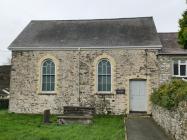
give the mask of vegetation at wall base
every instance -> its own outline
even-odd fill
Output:
[[[9,99],[0,99],[0,110],[3,109],[8,109],[9,103]]]
[[[42,122],[43,116],[41,115],[35,115],[29,114],[31,115],[22,114],[8,113],[7,110],[0,110],[0,140],[124,140],[125,136],[124,123],[124,117],[122,116],[95,116],[92,124],[86,125],[80,124],[58,125],[57,123],[57,119],[55,115],[52,115],[51,118],[52,123],[50,124],[43,124]]]
[[[181,19],[179,21],[179,25],[180,29],[178,35],[178,41],[182,46],[184,49],[187,49],[187,9],[183,14]]]
[[[182,80],[174,79],[169,82],[163,83],[159,88],[154,90],[151,96],[151,99],[152,103],[168,109],[170,110],[179,106],[177,105],[182,101],[187,101],[187,82]]]

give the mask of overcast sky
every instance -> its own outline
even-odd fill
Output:
[[[90,19],[113,18],[140,17],[153,16],[158,32],[174,32],[178,31],[178,20],[183,12],[187,7],[185,0],[0,0],[0,65],[6,64],[8,59],[11,55],[10,51],[8,51],[7,47],[31,20],[37,20],[56,19],[60,20],[71,19]]]

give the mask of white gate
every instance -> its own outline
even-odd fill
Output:
[[[147,111],[147,102],[146,87],[146,81],[144,80],[131,80],[130,83],[130,111],[141,111],[139,112],[143,111],[141,112]]]

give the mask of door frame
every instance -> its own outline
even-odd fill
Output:
[[[144,107],[145,110],[141,111],[131,110],[132,108],[132,103],[133,101],[132,100],[134,99],[131,99],[132,95],[131,96],[132,92],[133,91],[131,91],[133,87],[131,86],[132,82],[138,82],[136,81],[144,82],[144,85],[142,85],[146,87],[144,87],[145,89],[145,91],[143,97],[145,97],[147,99],[147,93],[146,89],[147,89],[146,85],[147,81],[143,79],[133,79],[129,80],[129,82],[130,86],[129,84],[130,88],[129,86],[129,109],[130,107],[129,111],[132,112],[147,112],[147,105],[146,104],[147,104],[147,100],[145,100],[146,103],[143,105],[145,105],[145,109]]]
[[[126,113],[129,114],[130,112],[130,81],[135,80],[145,80],[146,82],[146,88],[147,104],[147,114],[151,114],[151,110],[152,106],[150,99],[150,96],[152,91],[151,86],[152,88],[151,83],[151,81],[149,76],[146,76],[142,75],[144,76],[134,75],[136,76],[132,76],[128,77],[127,84],[126,88],[127,88],[127,109]]]

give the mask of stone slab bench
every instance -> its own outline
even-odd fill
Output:
[[[64,115],[79,115],[77,116],[86,115],[94,115],[95,113],[95,108],[90,107],[86,107],[72,106],[64,106]]]
[[[58,120],[58,123],[61,124],[70,124],[75,123],[88,124],[92,122],[93,116],[95,113],[95,108],[90,107],[86,107],[72,106],[64,106],[64,114],[61,116],[57,116]]]

